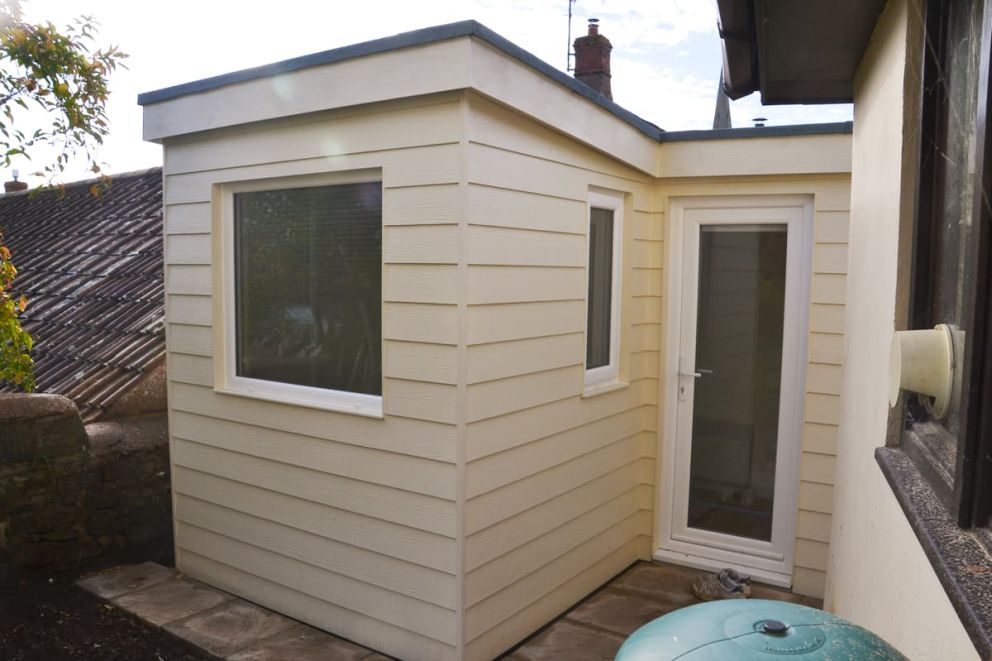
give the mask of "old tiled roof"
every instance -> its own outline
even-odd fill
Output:
[[[66,184],[63,197],[56,190],[0,195],[0,225],[19,272],[14,289],[25,294],[30,303],[22,318],[24,327],[33,335],[37,391],[62,394],[74,400],[85,420],[93,420],[165,355],[161,168],[114,176],[109,190],[95,198],[90,191],[93,181]],[[0,382],[0,391],[16,389],[13,385]]]

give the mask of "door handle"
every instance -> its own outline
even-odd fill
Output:
[[[685,366],[688,362],[687,357],[683,355],[684,356],[680,356],[679,365],[679,375],[684,377],[699,378],[705,375],[709,375],[714,372],[710,369],[698,368],[694,371],[687,370]]]

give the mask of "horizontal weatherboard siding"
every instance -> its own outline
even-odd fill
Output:
[[[453,659],[457,643],[457,406],[458,282],[461,156],[457,145],[462,130],[457,95],[386,105],[372,112],[340,111],[295,121],[278,121],[246,131],[209,132],[166,147],[165,280],[177,560],[179,569],[253,601],[401,657]],[[383,185],[382,254],[383,419],[376,419],[215,392],[223,344],[220,255],[218,202],[227,183],[265,179],[277,188],[296,177],[357,171]]]
[[[264,520],[303,530],[356,547],[369,550],[453,575],[456,573],[456,542],[449,537],[361,515],[342,509],[329,507],[309,499],[284,494],[241,482],[177,467],[173,480],[173,488],[177,494],[251,515]],[[396,538],[404,538],[407,543],[396,545]]]
[[[481,40],[457,39],[295,69],[279,80],[312,82],[289,99],[268,94],[253,106],[244,102],[268,82],[254,76],[152,102],[146,134],[165,140],[165,290],[177,567],[191,576],[400,659],[490,659],[504,652],[636,560],[651,558],[654,542],[660,395],[664,387],[668,199],[681,195],[812,195],[816,218],[793,587],[804,594],[822,594],[831,520],[846,291],[849,180],[845,175],[655,179],[671,153],[732,153],[715,141],[659,145],[611,116],[611,105],[560,107],[563,129],[525,114],[528,105],[572,93],[564,88],[521,97],[518,110],[506,105],[508,70],[521,91],[548,80]],[[224,390],[223,202],[234,184],[264,180],[274,187],[330,180],[337,172],[382,182],[382,416],[357,415],[240,396]],[[622,198],[619,285],[617,383],[586,388],[589,202],[594,192]],[[789,146],[792,164],[809,161],[796,135],[747,143]],[[405,77],[394,63],[415,56],[426,65]],[[585,142],[574,139],[574,129],[589,126],[609,129]],[[814,136],[836,161],[838,137]],[[612,142],[622,144],[623,160],[602,147]],[[740,160],[713,165],[741,171]]]
[[[227,479],[238,480],[270,490],[316,501],[332,507],[434,533],[453,537],[455,533],[455,516],[454,505],[446,499],[340,476],[330,475],[319,471],[287,464],[281,464],[188,441],[173,437],[174,464]]]
[[[636,239],[637,235],[661,236],[648,226],[660,217],[634,213],[631,206],[651,207],[649,188],[643,177],[615,161],[474,96],[470,98],[467,229],[465,243],[467,300],[466,329],[465,603],[466,659],[492,658],[605,581],[604,566],[616,572],[637,558],[648,558],[652,528],[654,433],[649,431],[657,387],[653,371],[634,364],[636,352],[657,347],[660,328],[660,284],[661,241]],[[584,397],[587,270],[588,196],[594,185],[627,194],[622,250],[621,371],[625,383],[611,392]]]

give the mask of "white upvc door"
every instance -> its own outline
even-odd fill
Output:
[[[801,445],[812,246],[812,210],[809,198],[794,196],[742,196],[673,199],[670,210],[669,291],[666,355],[663,360],[662,443],[658,513],[660,518],[657,558],[708,569],[734,567],[764,581],[786,586],[791,584]]]

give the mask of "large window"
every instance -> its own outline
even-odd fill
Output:
[[[622,219],[623,215],[622,196],[591,192],[589,202],[587,323],[586,330],[586,387],[614,382],[618,379],[620,292]]]
[[[325,185],[259,189],[251,185],[230,193],[229,314],[227,387],[233,390],[303,404],[368,413],[381,413],[382,376],[381,283],[382,192],[380,183],[363,181]]]
[[[984,248],[989,222],[987,147],[978,140],[985,135],[986,116],[982,112],[988,92],[987,70],[983,75],[982,60],[988,61],[989,38],[983,35],[985,3],[942,0],[930,0],[926,5],[919,201],[917,211],[909,327],[923,329],[946,323],[951,328],[957,377],[948,413],[938,418],[926,401],[916,397],[906,397],[904,430],[901,444],[916,463],[949,514],[960,526],[983,525],[989,517],[989,481],[983,477],[988,468],[987,440],[979,433],[988,294]]]

